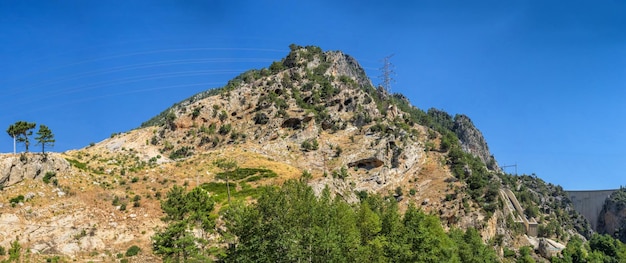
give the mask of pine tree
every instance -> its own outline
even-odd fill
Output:
[[[12,137],[14,141],[14,153],[16,153],[15,146],[16,142],[24,143],[26,152],[28,152],[28,150],[30,143],[28,136],[32,135],[32,129],[34,129],[37,124],[23,121],[19,121],[9,126],[7,130],[8,135]]]
[[[54,136],[54,135],[50,129],[45,125],[39,125],[39,131],[35,134],[39,135],[34,139],[37,140],[37,144],[42,146],[42,153],[46,154],[45,153],[45,145],[52,146],[54,146],[55,141]]]

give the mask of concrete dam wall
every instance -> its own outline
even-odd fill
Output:
[[[580,191],[566,191],[569,197],[572,202],[574,208],[586,218],[590,223],[593,230],[597,232],[598,220],[599,216],[604,204],[606,199],[614,192],[619,189],[614,189],[612,190],[602,190]]]

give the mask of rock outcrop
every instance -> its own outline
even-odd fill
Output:
[[[598,218],[597,232],[601,234],[607,234],[619,238],[622,242],[626,242],[626,188],[622,188],[617,191],[613,192],[606,200]]]
[[[53,172],[57,173],[69,171],[70,164],[64,159],[53,153],[44,154],[38,154],[32,153],[30,154],[5,154],[0,156],[0,186],[5,187],[14,185],[26,179],[35,179],[43,177],[48,172]]]
[[[494,157],[490,152],[486,142],[481,132],[476,128],[471,120],[465,115],[457,115],[454,119],[454,124],[453,129],[460,141],[463,150],[476,156],[482,160],[487,166],[491,170],[499,171],[500,169]]]

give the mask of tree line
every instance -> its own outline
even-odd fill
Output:
[[[478,231],[472,228],[465,230],[456,229],[446,232],[437,216],[427,214],[411,204],[404,214],[400,213],[395,199],[385,198],[378,195],[361,196],[361,201],[355,204],[349,203],[339,197],[334,197],[327,187],[319,196],[315,195],[312,188],[308,186],[305,179],[287,181],[280,187],[268,187],[255,203],[236,202],[221,211],[224,228],[215,229],[215,215],[211,216],[214,205],[210,193],[201,186],[187,193],[183,188],[177,186],[171,189],[162,204],[165,215],[164,219],[169,225],[153,235],[153,252],[163,257],[164,262],[203,262],[214,260],[225,262],[458,262],[498,262],[495,250],[483,243]],[[207,238],[210,231],[219,231],[224,246],[213,243]]]
[[[23,143],[25,148],[25,152],[29,152],[30,141],[29,136],[33,136],[33,130],[38,125],[33,122],[22,121],[18,121],[15,123],[10,125],[7,130],[7,134],[13,139],[14,153],[16,153],[16,143]],[[45,147],[48,146],[53,147],[55,142],[54,135],[48,126],[40,124],[39,129],[36,133],[37,137],[33,138],[37,141],[37,145],[41,145],[42,149],[42,153],[46,154],[45,153]]]

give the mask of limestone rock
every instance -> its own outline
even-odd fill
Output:
[[[46,172],[54,172],[58,174],[67,172],[70,168],[70,164],[65,159],[54,153],[48,153],[45,155],[34,153],[27,154],[8,154],[0,155],[0,185],[4,186],[4,187],[13,185],[22,181],[25,179],[34,179],[43,177]]]
[[[500,170],[493,156],[490,152],[486,142],[481,132],[476,128],[471,120],[465,115],[457,115],[454,119],[454,124],[453,128],[461,143],[462,149],[466,152],[470,153],[480,158],[482,162],[486,164],[489,169],[498,171]]]
[[[598,218],[597,232],[601,234],[607,234],[619,238],[622,242],[626,242],[626,189],[622,188],[612,193],[606,200]]]

